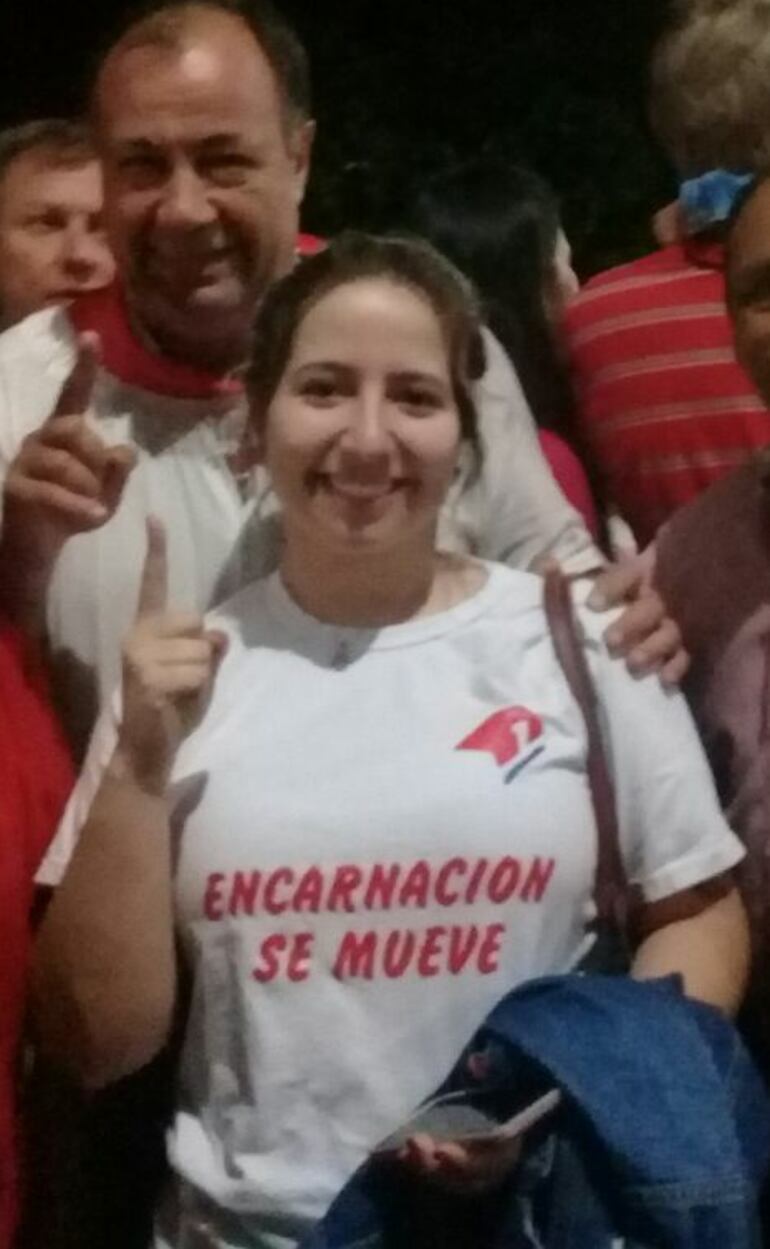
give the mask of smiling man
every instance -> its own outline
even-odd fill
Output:
[[[113,279],[114,264],[105,236],[102,217],[102,181],[100,167],[89,136],[82,125],[58,118],[30,122],[0,133],[0,329],[4,329],[47,305],[63,303],[86,291],[105,286]]]

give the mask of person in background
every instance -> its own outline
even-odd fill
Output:
[[[543,452],[564,495],[581,514],[594,538],[606,547],[606,528],[597,508],[598,481],[575,421],[575,406],[561,338],[564,311],[580,285],[571,263],[571,249],[560,222],[557,201],[545,183],[532,171],[489,158],[481,158],[438,176],[420,190],[408,224],[450,258],[473,282],[480,295],[486,323],[510,359],[536,423]]]
[[[657,221],[657,234],[668,243],[650,255],[592,278],[567,312],[567,338],[574,374],[580,420],[613,499],[642,547],[652,540],[659,526],[677,509],[727,473],[770,439],[770,415],[735,357],[724,291],[724,230],[730,207],[746,176],[770,158],[770,1],[736,0],[730,4],[699,0],[677,4],[675,17],[653,56],[650,107],[653,127],[680,180],[678,204]]]
[[[585,724],[554,655],[539,576],[440,549],[439,515],[462,452],[479,455],[473,383],[482,365],[479,312],[465,279],[425,242],[351,234],[299,266],[269,293],[257,319],[251,381],[253,420],[285,522],[280,569],[250,585],[206,619],[178,611],[169,596],[164,530],[152,518],[135,625],[125,645],[121,714],[105,722],[101,776],[80,783],[85,818],[38,936],[34,1000],[41,1043],[92,1089],[138,1070],[165,1046],[176,1014],[183,967],[192,980],[169,1149],[173,1180],[159,1211],[154,1243],[160,1249],[296,1246],[372,1148],[434,1090],[494,1003],[512,987],[539,975],[570,971],[587,947],[596,854],[594,811],[586,781]],[[681,696],[665,693],[654,676],[638,682],[605,650],[601,617],[580,611],[607,728],[626,868],[642,899],[632,974],[641,980],[680,973],[687,993],[730,1013],[740,1001],[745,971],[745,922],[729,871],[743,853],[719,810],[708,768]],[[470,1183],[484,1177],[489,1158],[470,1149],[439,1163],[435,1174]]]
[[[65,742],[48,705],[42,659],[21,635],[0,619],[0,1249],[11,1249],[18,1210],[17,1121],[15,1101],[20,1065],[20,1034],[26,1010],[26,991],[34,876],[51,840],[74,777]]]
[[[656,578],[676,614],[694,661],[685,688],[714,768],[729,820],[748,848],[740,875],[751,921],[754,949],[753,972],[746,1012],[747,1030],[770,1077],[770,699],[770,431],[765,447],[671,518],[657,537]],[[770,178],[764,174],[739,203],[727,242],[726,264],[728,304],[732,317],[737,354],[770,409]]]
[[[114,275],[114,263],[104,232],[102,178],[99,163],[85,125],[64,119],[34,120],[0,132],[0,331],[45,307],[65,303],[82,293],[109,285]]]

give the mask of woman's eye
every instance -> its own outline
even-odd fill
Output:
[[[302,384],[300,392],[304,398],[321,402],[333,400],[340,392],[340,387],[333,379],[313,379]]]
[[[401,393],[397,400],[405,407],[420,412],[432,411],[440,406],[441,400],[434,392],[420,388],[411,388]]]

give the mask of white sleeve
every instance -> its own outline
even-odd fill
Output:
[[[657,675],[635,680],[623,660],[610,658],[601,636],[611,616],[586,610],[579,614],[588,640],[589,659],[597,688],[607,750],[614,779],[621,840],[629,879],[640,887],[646,900],[653,903],[733,868],[744,856],[742,844],[730,829],[720,808],[713,778],[684,697],[678,692],[664,691]]]
[[[34,314],[0,334],[0,525],[2,521],[2,496],[6,474],[25,437],[44,423],[49,416],[64,379],[74,359],[71,327],[64,311],[50,308]]]
[[[456,502],[460,527],[472,533],[471,549],[481,557],[527,570],[539,556],[553,555],[568,574],[575,575],[595,570],[606,562],[594,544],[579,514],[567,501],[552,474],[540,446],[534,421],[514,370],[503,348],[490,332],[485,330],[484,339],[487,367],[475,390],[483,457],[479,478],[467,486]]]
[[[96,722],[80,774],[66,806],[53,839],[35,877],[36,885],[54,887],[61,882],[75,850],[92,804],[116,747],[121,714],[120,690],[103,709]]]

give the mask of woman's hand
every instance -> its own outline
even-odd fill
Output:
[[[519,1161],[522,1147],[522,1137],[481,1139],[465,1142],[437,1140],[425,1133],[410,1138],[398,1154],[399,1160],[418,1174],[437,1183],[453,1192],[471,1194],[487,1191],[502,1183]]]
[[[162,523],[153,517],[147,520],[147,552],[141,581],[136,620],[123,648],[123,716],[117,751],[139,785],[150,793],[163,793],[179,746],[200,720],[208,702],[216,670],[227,646],[225,634],[206,630],[199,615],[167,611],[168,585],[166,535]]]

